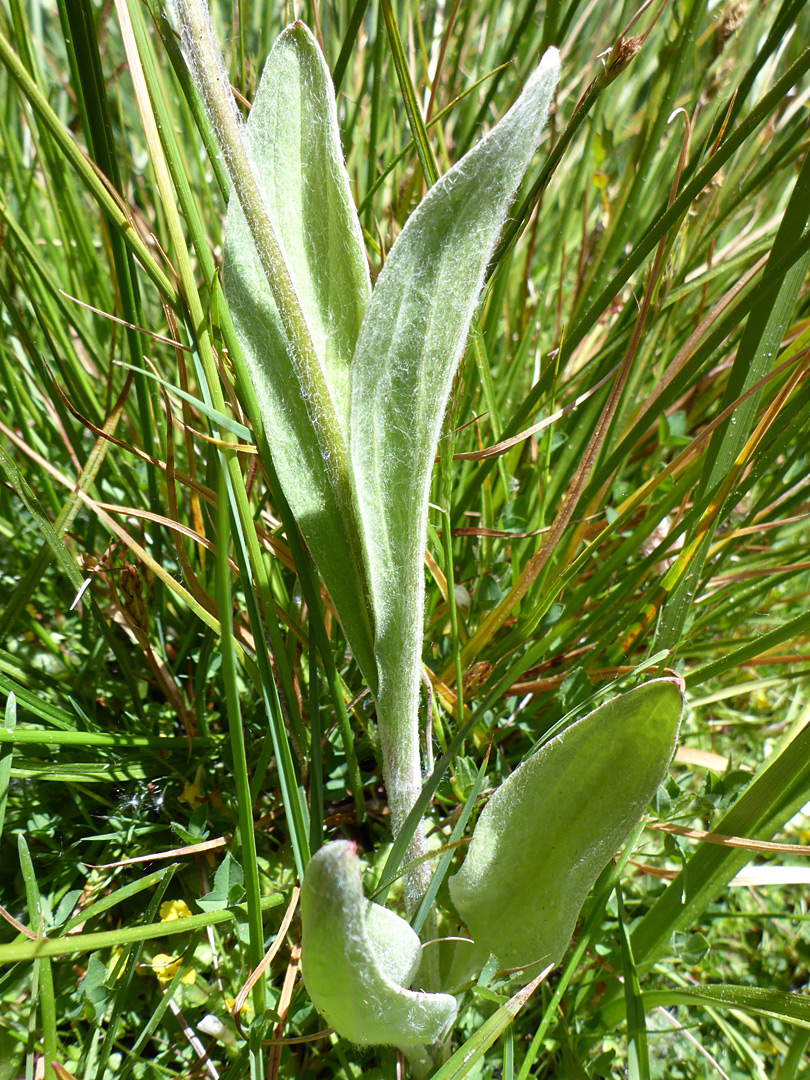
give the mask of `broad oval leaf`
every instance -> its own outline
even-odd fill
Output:
[[[380,274],[360,332],[352,364],[350,427],[350,451],[367,549],[379,680],[377,710],[394,834],[398,832],[421,785],[417,722],[424,599],[423,562],[431,469],[452,381],[484,282],[485,271],[506,218],[507,210],[538,146],[559,73],[559,53],[550,48],[511,109],[493,129],[430,189],[395,243]]]
[[[666,773],[676,747],[684,701],[682,683],[676,678],[654,680],[607,702],[553,738],[514,771],[495,792],[480,815],[461,870],[449,880],[451,899],[475,942],[475,960],[483,962],[493,952],[502,967],[521,967],[546,959],[558,964],[568,947],[581,906],[599,874],[644,813]]]
[[[455,1018],[457,1006],[453,996],[412,991],[397,981],[401,975],[409,982],[415,974],[421,950],[419,940],[407,922],[391,912],[372,912],[364,896],[355,845],[347,841],[335,841],[322,847],[307,865],[301,893],[302,949],[301,959],[303,979],[315,1008],[340,1035],[360,1045],[390,1045],[406,1049],[432,1043],[443,1037]]]
[[[342,156],[332,81],[319,47],[309,30],[299,21],[282,32],[270,51],[246,127],[246,147],[265,208],[276,234],[328,389],[336,424],[329,437],[347,445],[350,363],[371,290],[361,232]],[[238,199],[231,197],[226,221],[223,271],[226,296],[256,394],[275,468],[287,499],[334,602],[355,655],[372,689],[376,684],[370,623],[367,612],[364,559],[349,480],[349,498],[336,482],[332,465],[322,446],[328,445],[314,422],[306,388],[300,384],[284,328]]]

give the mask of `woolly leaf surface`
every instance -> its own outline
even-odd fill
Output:
[[[382,973],[393,982],[408,988],[415,977],[421,961],[421,942],[409,923],[390,910],[368,900],[366,908],[366,931],[369,937],[375,957]]]
[[[359,224],[342,156],[331,77],[316,41],[305,25],[296,22],[280,35],[269,54],[246,127],[246,146],[263,202],[279,242],[329,391],[339,430],[331,436],[347,442],[350,362],[370,294],[370,283]],[[229,306],[256,393],[274,464],[293,514],[327,585],[361,668],[373,687],[375,680],[370,627],[365,606],[365,573],[353,506],[341,498],[303,389],[299,382],[290,348],[249,228],[237,199],[230,199],[225,230],[224,283]]]
[[[375,932],[369,934],[368,905],[363,893],[355,845],[347,841],[336,841],[323,846],[308,864],[301,891],[302,976],[315,1008],[340,1035],[359,1045],[391,1045],[405,1049],[435,1042],[445,1034],[455,1018],[457,1006],[453,996],[410,991],[391,977],[400,973],[412,978],[420,942],[408,924],[393,913],[371,914]],[[389,937],[384,951],[374,945],[381,932]]]
[[[682,684],[676,679],[656,679],[609,701],[563,731],[522,764],[501,784],[480,815],[461,870],[449,880],[450,895],[475,944],[475,961],[494,953],[502,967],[522,967],[543,959],[559,964],[570,942],[581,906],[599,874],[643,815],[665,775],[676,747],[683,706]]]
[[[416,722],[424,600],[423,563],[431,470],[450,390],[484,281],[485,271],[506,218],[507,210],[538,146],[558,76],[560,54],[550,48],[511,109],[495,127],[430,189],[399,235],[376,282],[352,360],[350,448],[367,547],[380,686],[377,701],[384,765],[395,758],[411,762],[408,775],[392,781],[392,768],[386,767],[393,827],[396,835],[421,783]]]

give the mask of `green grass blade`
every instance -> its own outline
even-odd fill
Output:
[[[72,956],[110,948],[115,948],[196,931],[207,926],[233,922],[243,917],[243,910],[224,909],[207,912],[168,922],[148,923],[142,925],[125,927],[115,930],[70,935],[66,938],[47,939],[39,942],[27,940],[0,945],[0,963],[8,963],[34,960],[41,957],[55,958]],[[262,910],[266,911],[281,905],[286,901],[282,893],[276,893],[261,899]]]
[[[810,218],[810,161],[805,159],[775,239],[763,276],[768,283],[769,293],[749,314],[720,407],[729,407],[770,370],[779,349],[810,262],[810,253],[805,254],[788,272],[772,281],[769,270],[804,233]],[[761,399],[761,393],[748,397],[713,435],[708,446],[697,499],[705,501],[708,494],[731,470],[752,429]],[[707,551],[722,514],[722,509],[704,531],[700,546],[691,556],[688,568],[675,591],[664,607],[658,638],[659,647],[672,648],[680,638],[686,617],[699,584]],[[731,495],[734,504],[737,500],[736,495]]]
[[[260,965],[264,952],[261,906],[251,793],[247,768],[244,733],[241,716],[231,622],[227,614],[223,619],[220,646],[225,697],[233,764],[237,804],[238,842],[247,898],[249,940],[248,952],[251,969],[256,970]],[[217,527],[218,537],[218,602],[222,613],[230,613],[232,606],[228,553],[230,530],[227,490],[227,464],[221,460]],[[262,1014],[266,1006],[265,980],[260,977],[253,987],[253,1001],[257,1015]],[[253,1035],[251,1039],[251,1067],[261,1072],[263,1068],[260,1037]]]
[[[621,891],[617,886],[616,892],[618,903],[619,930],[624,988],[625,1011],[627,1026],[628,1050],[628,1075],[631,1080],[650,1080],[650,1063],[644,1006],[627,926],[626,917]]]
[[[795,992],[787,993],[752,986],[706,985],[695,988],[674,988],[670,990],[650,991],[644,993],[641,1000],[645,1010],[676,1005],[701,1005],[724,1009],[737,1009],[753,1015],[768,1017],[790,1025],[795,1025],[810,1030],[810,996]],[[619,1012],[617,1007],[605,1012],[607,1022]]]
[[[387,31],[390,49],[399,84],[401,94],[424,180],[427,186],[431,187],[439,177],[439,173],[433,152],[428,139],[425,124],[416,97],[404,50],[402,44],[391,0],[381,0],[381,9]]]
[[[16,698],[12,692],[7,698],[4,715],[4,726],[1,733],[8,739],[0,747],[0,840],[2,840],[2,834],[7,804],[9,784],[11,773],[13,750],[13,737],[17,721]]]
[[[35,969],[34,977],[37,983],[44,1051],[45,1080],[55,1080],[53,1064],[58,1055],[58,1045],[56,1029],[56,1013],[53,974],[50,959],[39,956]],[[36,934],[38,943],[43,937],[43,917],[41,909],[40,895],[35,872],[28,845],[24,835],[18,834],[18,850],[21,870],[25,886],[30,924]]]
[[[359,31],[364,19],[370,0],[355,0],[350,19],[338,58],[335,64],[332,75],[336,96],[340,91],[343,80]]]
[[[672,934],[678,929],[694,923],[712,900],[751,857],[748,852],[703,842],[688,861],[685,869],[668,886],[652,907],[634,927],[631,936],[633,952],[640,970],[647,971],[666,947]],[[810,785],[810,726],[806,725],[793,735],[765,766],[733,805],[713,826],[713,830],[723,835],[769,840],[779,828],[794,815],[807,799]]]
[[[459,1080],[468,1075],[487,1050],[509,1026],[537,988],[547,978],[550,968],[542,972],[525,987],[515,994],[490,1017],[482,1025],[473,1035],[468,1038],[441,1068],[433,1074],[432,1080]]]
[[[79,176],[85,187],[101,206],[113,225],[124,237],[139,263],[143,266],[162,294],[172,306],[179,306],[179,297],[175,287],[159,267],[148,248],[131,227],[130,221],[81,153],[71,136],[19,60],[7,39],[0,33],[0,62],[6,69],[53,137],[65,158]]]

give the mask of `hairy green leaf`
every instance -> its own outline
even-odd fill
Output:
[[[397,240],[376,283],[352,362],[350,429],[350,449],[368,555],[379,684],[377,703],[385,775],[395,835],[404,821],[421,787],[417,717],[424,600],[423,563],[431,470],[450,390],[484,281],[485,270],[504,223],[509,206],[537,148],[558,77],[559,54],[551,48],[506,116],[428,192]]]
[[[675,749],[683,708],[683,692],[680,680],[667,678],[652,681],[607,702],[554,737],[512,773],[491,798],[477,822],[462,869],[449,880],[451,898],[476,944],[465,964],[472,965],[494,953],[503,967],[522,967],[546,959],[558,964],[568,947],[580,909],[598,875],[638,821],[664,778]]]
[[[335,1030],[350,1041],[363,1045],[386,1044],[405,1049],[435,1042],[444,1035],[454,1020],[457,1007],[453,996],[410,991],[399,980],[412,981],[421,953],[419,939],[404,919],[368,903],[364,897],[355,845],[347,841],[336,841],[321,848],[309,863],[304,877],[301,899],[302,939],[302,975],[313,1004]]]
[[[343,160],[331,78],[316,40],[302,23],[294,23],[279,36],[269,55],[246,128],[247,150],[264,205],[278,239],[330,397],[337,428],[325,439],[316,422],[306,388],[301,385],[293,353],[239,200],[230,199],[225,234],[224,283],[230,309],[256,393],[276,471],[297,522],[331,594],[356,657],[371,688],[376,685],[362,551],[357,531],[355,508],[338,481],[327,447],[332,439],[347,444],[350,361],[371,292],[361,232]]]

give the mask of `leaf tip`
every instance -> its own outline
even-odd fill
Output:
[[[544,53],[533,75],[533,80],[540,80],[547,81],[552,83],[552,91],[558,82],[561,66],[561,58],[559,49],[554,46],[550,46]]]

